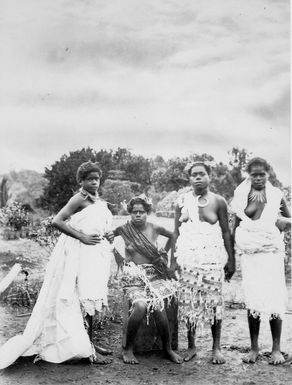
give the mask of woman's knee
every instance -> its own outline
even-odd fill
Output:
[[[147,304],[143,301],[142,300],[139,300],[135,301],[132,305],[132,311],[142,313],[146,313],[147,308]]]

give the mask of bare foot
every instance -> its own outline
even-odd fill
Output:
[[[112,353],[112,351],[99,346],[95,346],[95,351],[100,354],[103,355],[111,355]]]
[[[188,349],[186,354],[184,358],[184,361],[188,362],[189,361],[195,357],[197,353],[196,351],[196,347],[192,347],[194,348],[190,348]]]
[[[124,363],[131,364],[139,364],[139,362],[134,355],[132,349],[126,350],[127,349],[123,349],[122,355]]]
[[[288,356],[286,359],[284,364],[287,365],[292,364],[292,356]]]
[[[224,364],[226,362],[224,357],[220,350],[219,349],[215,349],[213,352],[212,361],[213,364]]]
[[[258,350],[251,350],[248,355],[243,358],[242,361],[245,363],[255,363],[257,360],[259,354]]]
[[[166,350],[166,354],[169,359],[174,362],[178,364],[181,364],[183,362],[183,358],[172,350],[171,349],[167,351]]]
[[[90,363],[93,364],[105,365],[110,363],[112,362],[112,358],[104,357],[100,354],[96,352],[94,353],[96,354],[92,354],[89,358]]]
[[[271,358],[269,362],[269,364],[276,365],[277,365],[281,364],[285,362],[285,360],[283,356],[280,351],[275,351],[271,353]]]

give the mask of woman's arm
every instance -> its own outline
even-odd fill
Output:
[[[179,235],[179,228],[181,224],[179,220],[179,219],[181,215],[181,208],[177,205],[176,204],[175,210],[174,227],[174,231],[172,236],[171,245],[171,255],[170,268],[174,271],[176,270],[178,266],[174,255],[176,242]]]
[[[164,228],[163,226],[155,225],[155,230],[158,235],[161,235],[169,239],[167,241],[164,248],[167,253],[171,248],[172,242],[173,232],[170,231]]]
[[[219,203],[218,218],[222,233],[223,241],[224,241],[224,245],[228,255],[228,260],[224,268],[225,272],[225,277],[227,281],[231,278],[235,271],[235,256],[232,238],[231,235],[228,222],[228,217],[227,206],[226,201],[221,196],[219,199]]]
[[[235,236],[236,230],[239,225],[241,221],[241,219],[235,215],[235,218],[233,228],[231,234],[233,247],[235,244]]]
[[[94,245],[100,242],[100,236],[96,234],[84,234],[74,229],[67,224],[66,221],[69,217],[75,213],[82,207],[82,203],[84,203],[84,199],[78,194],[74,195],[64,207],[57,213],[52,222],[53,226],[54,226],[63,233],[74,238],[79,240],[83,243],[89,245]]]
[[[283,216],[287,218],[291,218],[290,210],[289,209],[286,199],[283,197],[281,201],[280,211],[282,215]]]
[[[283,231],[287,231],[291,229],[291,216],[286,199],[283,197],[281,201],[280,211],[281,215],[279,217],[276,222],[276,225],[281,232]]]

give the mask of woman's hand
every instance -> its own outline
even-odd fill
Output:
[[[105,233],[104,236],[108,241],[109,243],[113,243],[114,239],[114,235],[113,231],[109,231]]]
[[[129,255],[133,255],[135,253],[135,249],[132,244],[133,243],[128,243],[125,245],[125,249],[126,251]]]
[[[225,275],[225,279],[228,283],[235,272],[235,260],[233,259],[229,259],[227,263],[225,264],[224,269]]]
[[[181,269],[180,265],[175,261],[173,262],[172,262],[170,266],[170,270],[174,272],[177,271],[180,273]]]
[[[79,240],[83,243],[87,245],[95,245],[99,243],[102,239],[102,237],[100,235],[96,234],[83,234],[81,233]]]
[[[284,231],[289,231],[287,230],[291,229],[291,218],[288,218],[281,216],[277,219],[276,224],[276,225],[281,232]]]

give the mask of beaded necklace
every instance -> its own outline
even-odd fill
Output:
[[[88,198],[90,201],[95,202],[100,199],[97,191],[95,195],[90,193],[82,187],[79,190],[79,191],[83,197],[85,201]]]

